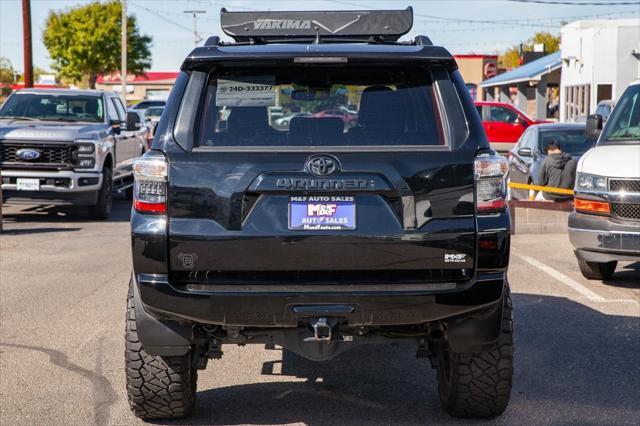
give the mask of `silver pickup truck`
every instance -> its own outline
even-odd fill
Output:
[[[89,90],[47,89],[23,89],[12,93],[0,109],[0,170],[2,181],[3,201],[8,204],[87,205],[90,217],[94,219],[106,219],[110,216],[113,191],[123,191],[130,197],[133,183],[132,168],[133,160],[144,152],[147,145],[146,129],[138,114],[127,112],[118,96],[110,92]]]

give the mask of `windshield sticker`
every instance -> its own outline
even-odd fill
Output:
[[[261,106],[274,106],[276,103],[276,94],[273,76],[252,76],[250,77],[234,77],[234,80],[218,79],[217,83],[216,100],[216,106],[240,107]]]

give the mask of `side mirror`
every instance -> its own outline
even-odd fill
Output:
[[[109,122],[109,124],[113,131],[113,133],[117,135],[120,134],[122,125],[121,121],[117,119],[110,119]]]
[[[588,115],[586,122],[585,136],[590,139],[597,140],[603,128],[603,117],[599,114]]]
[[[139,130],[141,128],[142,124],[139,115],[136,113],[131,112],[127,112],[126,115],[126,129],[129,131]]]
[[[520,125],[524,128],[527,128],[528,126],[527,122],[522,117],[518,116],[516,119],[515,123]]]
[[[531,157],[532,156],[532,152],[531,148],[527,147],[519,148],[517,152],[519,156],[527,157]]]

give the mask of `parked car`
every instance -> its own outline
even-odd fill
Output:
[[[406,343],[437,370],[438,389],[444,409],[454,416],[487,418],[500,415],[508,405],[513,373],[512,307],[507,277],[510,231],[506,200],[507,159],[491,150],[452,54],[423,36],[399,45],[396,40],[411,29],[412,11],[269,12],[220,12],[221,27],[237,42],[220,45],[218,36],[193,50],[184,61],[159,126],[152,150],[135,162],[136,186],[131,220],[133,269],[128,296],[125,364],[130,409],[141,418],[183,417],[195,407],[197,371],[206,367],[209,358],[221,358],[224,345],[277,344],[310,360],[324,361],[363,343]],[[294,117],[289,129],[276,130],[269,124],[268,111],[291,86],[301,93],[290,100],[303,110],[312,110],[323,94],[344,90],[358,95],[359,124],[345,133],[342,119],[332,116]],[[314,26],[290,28],[259,25],[267,19],[274,22],[314,22]],[[221,107],[231,108],[226,127],[218,126]],[[426,381],[418,372],[412,380]]]
[[[12,93],[0,109],[0,166],[2,179],[3,201],[9,203],[72,205],[88,206],[90,217],[97,219],[106,219],[110,216],[112,201],[112,190],[123,191],[130,197],[133,183],[132,163],[144,150],[147,145],[145,130],[141,125],[139,115],[126,112],[119,97],[115,93],[92,90],[43,89],[22,89]]]
[[[269,123],[273,123],[275,120],[279,119],[284,116],[284,111],[282,107],[280,106],[272,106],[268,108]]]
[[[546,145],[552,140],[558,142],[563,152],[570,154],[574,158],[579,159],[584,153],[595,145],[595,141],[585,136],[585,124],[565,124],[553,123],[551,124],[541,124],[533,125],[526,130],[512,149],[509,156],[509,182],[539,185],[540,168],[546,156]],[[529,190],[510,188],[510,198],[515,199],[529,199]]]
[[[148,125],[153,135],[155,132],[155,128],[157,125],[164,110],[164,106],[161,107],[157,106],[146,108],[143,113],[144,118]]]
[[[575,188],[574,211],[569,217],[569,236],[582,274],[589,279],[607,280],[615,273],[617,262],[622,260],[640,261],[640,80],[630,85],[620,98],[603,130],[603,117],[597,114],[588,117],[586,128],[587,137],[598,138],[597,145],[583,155],[578,164]]]
[[[143,114],[146,120],[157,123],[159,121],[162,114],[164,110],[164,106],[160,107],[161,106],[153,106],[155,107],[150,107],[144,110]]]
[[[475,102],[477,110],[482,120],[482,123],[492,148],[500,152],[507,152],[511,150],[520,137],[528,127],[534,124],[545,123],[549,121],[531,119],[526,114],[515,107],[507,103],[497,102]]]
[[[130,108],[132,110],[143,111],[143,112],[147,109],[151,107],[163,107],[166,105],[166,101],[162,100],[144,100],[134,105]]]
[[[340,105],[338,108],[339,110],[351,115],[357,116],[358,112],[353,105]]]
[[[327,109],[319,111],[313,114],[313,117],[321,118],[324,117],[328,118],[331,117],[335,117],[340,118],[346,127],[347,128],[356,126],[358,123],[358,115],[353,113],[347,112],[347,110],[343,108],[337,108],[333,109]]]
[[[606,122],[608,119],[615,106],[615,102],[612,100],[603,100],[598,103],[598,104],[596,108],[595,114],[600,115],[602,118],[603,122]]]
[[[304,112],[296,112],[298,113],[293,113],[274,120],[274,125],[277,127],[284,128],[288,128],[291,121],[294,117],[310,117],[312,114]]]
[[[153,130],[149,122],[145,118],[142,112],[138,110],[129,110],[128,112],[132,113],[137,115],[141,125],[138,126],[143,134],[146,142],[144,149],[142,153],[143,153],[151,149],[151,144],[153,140]]]

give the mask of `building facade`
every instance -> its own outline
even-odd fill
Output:
[[[126,87],[127,93],[127,101],[133,103],[146,99],[155,100],[166,100],[168,97],[178,75],[178,72],[148,72],[141,76],[127,75],[127,83]],[[121,81],[119,72],[109,75],[99,76],[96,83],[96,88],[100,90],[105,90],[112,91],[117,93],[121,93]]]
[[[464,55],[454,55],[461,74],[466,84],[472,99],[476,101],[483,99],[483,90],[480,84],[482,81],[496,76],[498,72],[498,55],[462,54]]]
[[[554,52],[534,60],[530,62],[482,82],[480,86],[484,89],[485,101],[496,101],[513,104],[529,116],[539,120],[546,120],[549,115],[549,111],[554,92],[556,92],[560,82],[561,52]]]
[[[561,28],[561,50],[562,66],[560,96],[560,121],[581,120],[595,111],[598,102],[605,100],[617,100],[631,82],[640,78],[640,21],[636,19],[624,19],[620,20],[598,20],[576,21]]]

